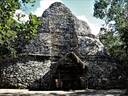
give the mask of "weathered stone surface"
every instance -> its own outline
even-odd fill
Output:
[[[118,81],[118,76],[110,75],[115,71],[113,70],[117,70],[116,63],[110,56],[108,56],[102,44],[95,36],[91,34],[91,31],[87,23],[83,21],[77,19],[65,5],[61,3],[57,2],[53,4],[43,13],[41,19],[43,22],[42,26],[40,28],[38,35],[34,39],[30,41],[30,44],[26,45],[26,49],[23,51],[32,56],[32,58],[37,57],[36,59],[32,60],[31,59],[27,57],[27,61],[23,62],[24,58],[20,58],[22,60],[14,63],[13,62],[5,64],[2,63],[1,69],[1,73],[0,84],[4,84],[0,86],[6,87],[6,85],[24,88],[31,87],[37,88],[41,87],[48,88],[51,86],[47,83],[50,82],[50,78],[51,74],[49,73],[50,67],[53,64],[58,64],[59,61],[68,53],[73,52],[78,55],[79,58],[87,65],[88,65],[89,70],[88,75],[88,87],[91,88],[110,88],[110,86],[113,82],[113,87],[114,89],[114,84],[119,84],[111,81]],[[41,57],[40,61],[36,60],[38,59]],[[115,77],[113,80],[113,76]],[[45,58],[48,57],[47,59]]]
[[[48,59],[43,60],[39,61],[36,60],[38,59],[32,58],[30,59],[22,57],[22,58],[17,61],[17,60],[13,62],[7,62],[4,64],[0,64],[3,66],[0,66],[0,74],[1,72],[0,76],[1,80],[0,78],[0,87],[5,88],[25,88],[29,87],[30,84],[34,82],[34,81],[39,79],[43,77],[50,69],[51,61]]]
[[[46,54],[52,56],[57,56],[64,55],[66,53],[73,51],[78,48],[78,36],[84,36],[90,34],[91,34],[90,28],[89,27],[87,23],[83,21],[79,20],[73,15],[69,9],[65,7],[66,6],[61,3],[54,3],[44,12],[41,18],[43,22],[43,24],[41,28],[40,29],[39,34],[36,40],[32,41],[30,45],[28,46],[27,50],[29,54],[37,54],[37,53],[41,55],[42,53],[42,55]]]

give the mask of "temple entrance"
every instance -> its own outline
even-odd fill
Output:
[[[55,89],[62,90],[73,90],[82,89],[83,87],[81,80],[81,78],[79,78],[83,75],[83,71],[82,67],[76,64],[65,64],[63,65],[59,65],[57,68],[55,75],[53,77],[53,81],[55,88]]]
[[[52,89],[57,90],[72,90],[85,89],[86,87],[85,83],[86,83],[85,79],[85,75],[88,67],[87,66],[84,62],[82,62],[80,58],[73,52],[66,54],[64,57],[60,58],[56,64],[53,64],[51,72],[53,73],[52,75],[51,86],[52,84]]]

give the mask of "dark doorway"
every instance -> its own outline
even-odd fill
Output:
[[[55,89],[60,90],[73,90],[82,89],[83,87],[80,77],[83,75],[83,68],[77,64],[67,64],[61,65],[61,64],[57,67],[56,72],[55,74],[54,74],[52,82],[53,82],[53,86],[55,86]]]

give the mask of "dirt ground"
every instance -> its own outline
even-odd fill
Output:
[[[25,90],[23,89],[0,89],[0,96],[125,96],[120,94],[122,94],[126,91],[124,90],[118,90],[120,89],[114,90],[116,89],[112,90],[93,90],[89,89],[85,90],[79,90],[71,91],[73,90],[67,91],[30,91],[26,89]]]

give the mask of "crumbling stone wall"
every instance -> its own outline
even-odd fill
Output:
[[[117,66],[117,64],[114,60],[113,62],[112,59],[107,53],[103,45],[96,36],[92,35],[89,27],[87,23],[83,21],[77,19],[67,7],[63,4],[59,2],[54,2],[49,8],[45,10],[42,16],[43,17],[40,17],[43,23],[40,27],[39,31],[36,37],[32,40],[30,42],[23,51],[23,52],[29,56],[25,57],[24,56],[19,58],[14,62],[11,61],[7,62],[8,60],[5,60],[6,62],[0,62],[0,87],[4,87],[8,88],[11,86],[18,88],[27,88],[31,86],[32,86],[36,89],[38,88],[42,89],[45,88],[49,88],[50,76],[53,74],[50,74],[50,70],[52,65],[57,64],[60,59],[68,53],[70,52],[74,52],[86,65],[88,65],[89,70],[88,71],[88,85],[92,88],[109,88],[113,84],[111,88],[120,83],[112,83],[112,79],[114,81],[119,81],[118,76],[112,75],[111,74],[117,71],[112,71],[114,70],[118,70],[116,66]],[[89,59],[85,58],[89,56],[90,56]],[[29,58],[30,55],[33,59]],[[99,56],[100,60],[96,57]],[[38,58],[42,58],[39,61]],[[35,59],[34,60],[35,57],[39,57]],[[110,58],[107,60],[105,59]]]
[[[0,66],[0,88],[28,88],[31,83],[32,83],[36,80],[40,79],[41,78],[50,70],[50,66],[51,62],[48,58],[44,57],[46,59],[42,60],[44,59],[40,60],[35,59],[37,58],[31,57],[27,56],[29,57],[22,57],[17,59],[19,60],[9,60],[2,63],[1,61]]]

